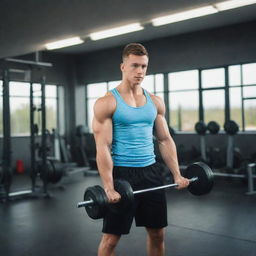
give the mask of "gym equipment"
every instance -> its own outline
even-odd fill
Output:
[[[169,184],[161,186],[134,191],[128,182],[124,180],[115,180],[114,183],[115,190],[121,195],[121,200],[115,204],[111,204],[107,202],[107,197],[104,191],[100,186],[96,186],[90,187],[85,190],[84,197],[84,201],[77,204],[77,208],[84,207],[89,217],[93,219],[98,219],[103,217],[109,209],[110,210],[119,213],[125,212],[131,205],[133,203],[134,197],[137,194],[158,190],[170,187],[177,187],[179,184]],[[190,183],[188,187],[189,192],[194,195],[200,196],[208,193],[212,190],[213,184],[213,174],[211,170],[205,163],[201,162],[197,162],[188,166],[185,171],[184,176],[189,179]]]
[[[224,166],[225,166],[225,157],[220,147],[211,147],[210,145],[208,153],[208,157],[209,165],[213,168],[220,168]],[[207,129],[211,135],[216,135],[218,134],[220,129],[220,125],[215,121],[209,121],[207,125]]]
[[[224,126],[224,130],[227,131],[225,132],[231,135],[235,135],[239,130],[239,126],[238,125],[235,121],[231,120],[230,120],[226,122],[225,122]]]
[[[46,162],[46,170],[43,170],[43,168],[42,161],[40,165],[40,163],[38,163],[38,168],[40,175],[41,179],[47,181],[47,183],[50,183],[54,184],[58,183],[61,179],[63,175],[63,165],[57,160],[51,159],[47,159]]]
[[[11,142],[11,128],[10,111],[10,107],[9,86],[9,72],[7,69],[3,71],[3,150],[4,148],[2,155],[2,182],[5,192],[4,199],[8,198],[8,194],[9,194],[12,181],[11,163],[12,159]]]
[[[54,147],[54,156],[55,158],[58,154],[56,154],[58,150],[55,149],[59,148],[59,159],[55,159],[53,163],[54,165],[55,163],[59,166],[62,165],[62,169],[63,171],[65,176],[68,176],[79,173],[83,173],[85,175],[87,174],[89,170],[89,166],[78,166],[78,164],[77,163],[72,161],[72,156],[70,148],[70,146],[66,141],[64,136],[59,135],[57,131],[53,129],[52,134],[52,139]],[[57,160],[59,160],[59,163],[56,161]]]
[[[76,150],[77,154],[76,155],[76,160],[79,166],[83,166],[88,167],[91,169],[97,169],[96,158],[96,148],[94,138],[89,132],[89,127],[82,125],[78,125],[76,128],[77,145]],[[92,139],[92,140],[89,139],[93,138]]]
[[[3,192],[0,196],[0,201],[6,201],[12,199],[28,197],[49,197],[46,186],[48,181],[57,182],[58,179],[59,181],[60,173],[54,172],[51,169],[47,171],[47,164],[46,160],[42,160],[42,166],[41,170],[46,173],[42,175],[44,184],[43,190],[42,188],[36,186],[36,179],[39,173],[36,165],[35,152],[35,139],[34,135],[38,132],[38,127],[34,124],[33,113],[35,110],[33,103],[33,86],[32,81],[30,84],[30,105],[31,111],[30,115],[31,121],[30,126],[32,135],[31,136],[31,166],[32,170],[31,174],[32,184],[32,188],[28,190],[23,190],[14,192],[10,192],[12,181],[11,156],[11,136],[10,132],[11,130],[10,113],[9,90],[9,80],[10,72],[16,72],[23,73],[27,76],[26,80],[31,81],[31,76],[30,67],[29,70],[13,69],[5,69],[3,73],[3,149],[4,147],[3,153],[2,170],[1,181],[3,185]],[[42,103],[41,109],[42,113],[42,131],[45,131],[45,118],[45,78],[43,75],[41,83],[42,93],[41,97]],[[45,148],[45,136],[42,132],[42,147]],[[36,62],[38,63],[30,63],[30,65],[41,66],[42,63]],[[12,62],[20,62],[13,59]],[[46,154],[44,153],[44,159]]]
[[[205,135],[207,130],[207,126],[206,125],[203,121],[200,121],[195,124],[195,130],[200,137],[200,146],[201,156],[202,160],[206,162],[207,161],[206,150]]]
[[[254,188],[254,179],[256,179],[256,175],[254,174],[256,169],[256,164],[254,163],[247,163],[245,169],[246,169],[246,173],[244,174],[229,173],[215,172],[214,170],[214,176],[226,177],[239,178],[245,180],[247,180],[247,185],[248,191],[247,189],[246,195],[252,195],[256,194],[256,190]]]
[[[213,134],[218,134],[218,133],[220,129],[220,127],[218,123],[214,121],[210,121],[207,125],[207,131],[208,129],[210,133]]]
[[[227,168],[228,168],[232,169],[234,166],[234,135],[239,131],[239,127],[237,123],[235,121],[231,120],[228,121],[224,123],[224,129],[228,136],[227,151],[226,160],[226,164]]]

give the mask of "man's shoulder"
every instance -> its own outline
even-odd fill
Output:
[[[163,104],[164,104],[164,103],[163,99],[159,96],[155,95],[151,93],[149,93],[150,96],[153,101],[156,105],[157,105],[161,104],[159,105]]]
[[[104,96],[100,97],[96,100],[96,103],[101,104],[107,104],[112,102],[116,100],[115,99],[113,95],[109,90]]]
[[[110,113],[114,111],[116,107],[116,103],[115,98],[111,92],[107,92],[104,96],[101,97],[96,100],[95,105],[94,107],[101,111],[106,111]]]

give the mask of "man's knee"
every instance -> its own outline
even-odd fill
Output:
[[[105,248],[108,248],[109,250],[113,250],[116,246],[120,238],[120,236],[116,235],[108,234],[104,234],[101,241],[101,246]]]
[[[148,236],[148,237],[150,240],[152,242],[156,244],[160,244],[164,242],[164,229],[151,229],[147,228]]]

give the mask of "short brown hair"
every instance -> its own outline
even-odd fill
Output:
[[[126,45],[123,50],[122,57],[123,60],[131,54],[139,56],[144,56],[145,54],[148,58],[148,53],[146,49],[142,44],[136,43],[131,43],[127,45]]]

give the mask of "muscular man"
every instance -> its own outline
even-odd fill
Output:
[[[110,203],[117,203],[120,199],[120,195],[114,190],[113,179],[117,178],[121,178],[129,181],[134,190],[162,185],[161,166],[155,161],[155,157],[153,143],[153,126],[155,126],[156,136],[158,140],[161,155],[165,163],[172,173],[175,182],[179,185],[178,189],[186,188],[190,182],[180,175],[175,144],[170,135],[165,118],[165,106],[161,98],[149,93],[140,86],[146,74],[149,60],[147,50],[141,44],[135,43],[131,43],[124,48],[120,67],[122,74],[122,81],[118,86],[96,101],[94,108],[93,130],[96,142],[97,156],[97,163],[104,189]],[[114,256],[116,246],[122,234],[128,234],[134,217],[135,217],[136,226],[142,226],[146,228],[147,234],[147,248],[148,256],[163,256],[165,251],[164,244],[164,229],[167,225],[167,211],[165,194],[164,190],[157,190],[157,191],[136,195],[134,204],[132,208],[124,214],[119,214],[108,211],[103,221],[103,235],[98,250],[98,256]]]

